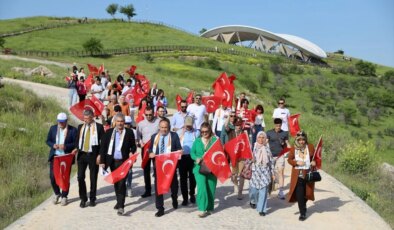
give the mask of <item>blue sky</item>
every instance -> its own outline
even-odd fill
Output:
[[[120,5],[133,4],[136,10],[137,15],[134,19],[160,21],[197,34],[201,28],[211,28],[226,25],[247,25],[261,28],[277,33],[282,33],[294,35],[307,39],[329,52],[343,49],[347,55],[373,62],[394,67],[394,0],[277,0],[273,1],[263,0],[236,1],[210,0],[189,1],[185,0],[136,0],[132,1],[114,0],[0,0],[0,19],[34,16],[66,16],[96,18],[111,18],[104,9],[111,3],[116,3]],[[117,13],[116,18],[125,17]]]

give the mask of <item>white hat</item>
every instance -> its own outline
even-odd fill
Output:
[[[130,116],[125,116],[125,123],[127,124],[131,124],[132,122],[132,120]]]
[[[57,121],[59,122],[63,122],[67,121],[67,115],[66,114],[62,112],[63,113],[59,113],[57,116]]]

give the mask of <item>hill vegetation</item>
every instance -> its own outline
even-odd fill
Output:
[[[114,77],[131,65],[138,65],[137,72],[144,74],[166,92],[171,107],[175,107],[175,94],[185,96],[187,92],[183,87],[208,94],[211,90],[211,83],[223,71],[237,76],[235,83],[237,93],[246,92],[251,101],[251,106],[263,103],[265,111],[265,120],[268,129],[273,127],[271,117],[278,98],[285,97],[289,108],[292,114],[301,113],[300,125],[307,132],[311,143],[315,144],[322,134],[324,142],[323,169],[341,181],[379,213],[394,227],[394,202],[392,195],[394,191],[394,183],[378,169],[383,161],[394,165],[394,121],[393,117],[394,107],[393,87],[394,81],[394,69],[354,59],[346,60],[339,54],[330,54],[326,61],[328,66],[320,66],[302,63],[279,56],[264,54],[246,57],[229,54],[206,52],[198,50],[187,51],[154,52],[145,52],[136,54],[105,57],[50,57],[51,60],[69,63],[75,62],[82,67],[89,63],[98,65],[103,63]],[[204,47],[218,47],[224,49],[232,49],[253,53],[251,49],[232,46],[202,38],[167,27],[148,23],[128,23],[115,20],[88,24],[77,24],[53,29],[38,31],[6,38],[6,47],[17,50],[76,51],[83,49],[82,44],[93,36],[102,42],[104,49],[124,48],[163,45],[196,45]],[[51,65],[45,65],[54,72],[57,77],[51,78],[40,76],[27,77],[10,69],[15,66],[28,67],[37,67],[36,63],[10,60],[2,60],[0,71],[4,76],[29,80],[65,87],[64,79],[67,69]],[[23,19],[0,21],[0,28],[8,24],[15,28],[22,28]],[[33,18],[31,23],[48,22],[49,18]]]

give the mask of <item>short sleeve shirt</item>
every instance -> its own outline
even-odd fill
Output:
[[[288,140],[288,132],[286,131],[281,130],[277,133],[273,128],[272,130],[270,130],[266,133],[271,152],[274,157],[278,156],[283,149],[286,145],[286,140]]]

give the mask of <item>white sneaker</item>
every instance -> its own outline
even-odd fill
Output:
[[[127,189],[127,195],[128,197],[132,197],[132,189],[130,188],[131,189]]]
[[[285,196],[282,190],[280,190],[278,194],[278,198],[284,200],[285,198]]]
[[[68,199],[66,197],[62,197],[61,202],[61,206],[66,206],[68,203]]]
[[[56,205],[58,202],[60,198],[60,195],[55,195],[52,200],[52,203]]]

